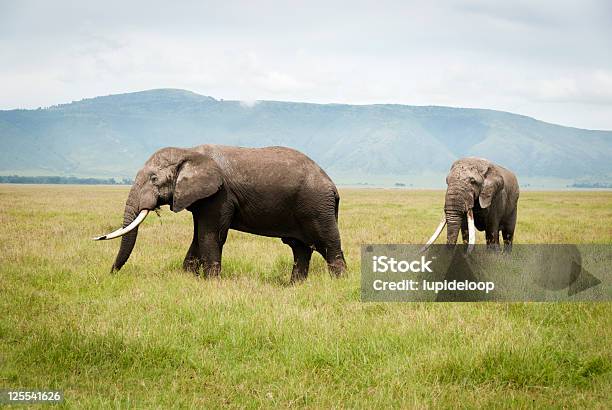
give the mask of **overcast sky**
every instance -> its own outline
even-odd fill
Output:
[[[141,2],[111,1],[20,1],[0,0],[0,109],[46,106],[96,96],[155,88],[182,88],[217,98],[251,101],[266,99],[328,103],[391,103],[489,108],[529,115],[548,122],[593,129],[612,129],[612,2],[608,0],[546,1],[351,1],[209,1],[175,2],[150,0]]]

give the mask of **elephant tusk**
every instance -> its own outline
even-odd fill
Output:
[[[111,233],[97,237],[93,238],[93,240],[107,240],[116,238],[124,235],[128,233],[140,225],[144,220],[149,212],[150,211],[145,209],[141,211],[137,217],[127,226],[119,229]]]
[[[443,229],[446,224],[446,218],[444,215],[443,218],[431,237],[423,247],[421,248],[419,252],[422,253],[426,251],[440,235]]]
[[[476,233],[474,219],[473,215],[473,211],[471,209],[467,211],[468,232],[469,236],[468,237],[468,247],[467,252],[470,253],[473,249],[475,245],[476,239]]]

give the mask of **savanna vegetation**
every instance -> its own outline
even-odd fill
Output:
[[[90,237],[114,230],[121,222],[127,186],[36,186],[0,185],[0,388],[60,389],[67,398],[61,406],[85,408],[108,407],[360,407],[581,407],[610,408],[612,383],[612,305],[608,303],[364,303],[360,302],[359,245],[366,243],[421,243],[429,237],[442,215],[443,191],[386,190],[369,189],[341,190],[340,228],[349,269],[348,278],[330,279],[322,257],[314,255],[309,278],[299,285],[288,285],[292,261],[291,250],[279,240],[232,231],[225,247],[221,279],[206,280],[180,270],[191,238],[191,218],[187,212],[175,214],[164,208],[160,217],[150,216],[140,228],[138,243],[127,265],[118,274],[109,273],[119,242],[93,242]],[[612,192],[522,192],[515,243],[612,243]]]

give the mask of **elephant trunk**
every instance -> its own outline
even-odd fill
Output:
[[[469,191],[462,186],[461,185],[449,184],[445,199],[445,214],[447,226],[447,245],[455,245],[457,240],[458,236],[466,211],[471,208],[468,204],[469,200]]]
[[[446,216],[447,228],[447,245],[455,245],[457,240],[463,217],[462,213],[451,211],[445,211]]]
[[[122,236],[119,250],[114,263],[110,272],[118,271],[128,260],[135,245],[138,232],[138,225]],[[135,183],[132,187],[125,206],[124,215],[123,228],[128,227],[136,218],[138,214],[139,196],[139,188]]]

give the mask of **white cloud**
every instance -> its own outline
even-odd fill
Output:
[[[258,100],[248,100],[244,101],[240,101],[240,105],[245,108],[252,108],[256,106],[259,102]]]
[[[534,91],[534,98],[547,102],[566,103],[571,102],[609,106],[612,111],[612,71],[600,70],[595,70],[587,73],[582,73],[572,76],[563,76],[546,79],[541,80]]]
[[[247,106],[264,99],[317,102],[429,104],[491,108],[521,113],[551,122],[583,127],[612,129],[612,59],[606,39],[612,38],[612,8],[605,1],[537,2],[522,1],[509,6],[507,2],[447,0],[442,2],[386,1],[377,4],[348,2],[310,2],[296,11],[296,5],[278,1],[187,2],[173,8],[149,2],[54,3],[50,5],[27,1],[0,4],[0,108],[45,106],[98,95],[164,87],[184,88],[214,97],[242,101]]]

